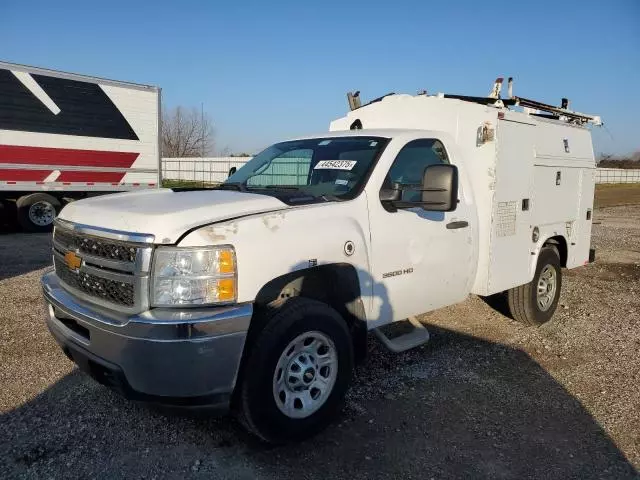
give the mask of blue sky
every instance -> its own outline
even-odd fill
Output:
[[[345,91],[359,89],[366,100],[391,91],[409,93],[422,89],[476,95],[487,95],[496,76],[514,76],[514,94],[558,104],[562,96],[569,97],[575,110],[602,115],[607,128],[594,131],[596,152],[624,153],[640,149],[640,0],[520,1],[338,1],[183,1],[121,2],[1,0],[0,5],[0,60],[162,86],[164,107],[179,105],[200,107],[201,101],[216,123],[218,148],[252,152],[282,138],[327,130],[330,121],[346,112]]]

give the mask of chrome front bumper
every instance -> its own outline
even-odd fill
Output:
[[[116,389],[130,398],[169,404],[212,404],[226,407],[234,388],[252,312],[252,304],[225,307],[184,309],[152,309],[136,315],[122,314],[78,300],[63,289],[57,276],[52,272],[42,276],[42,285],[48,313],[46,322],[52,334],[68,356],[82,369],[99,381]]]

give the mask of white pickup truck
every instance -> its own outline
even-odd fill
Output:
[[[278,143],[264,150],[217,188],[131,192],[78,201],[65,206],[56,222],[53,239],[54,270],[41,279],[48,308],[47,325],[67,355],[94,378],[133,399],[170,404],[232,406],[249,429],[267,442],[282,442],[310,436],[324,427],[339,409],[351,379],[354,363],[365,356],[367,332],[372,331],[396,352],[427,341],[429,335],[414,316],[465,300],[470,293],[485,296],[505,291],[513,319],[536,326],[552,318],[561,290],[561,268],[577,268],[591,260],[590,238],[594,183],[594,159],[588,123],[600,123],[598,118],[516,97],[421,96],[388,95],[362,107],[353,95],[349,114],[331,123],[330,133]],[[410,318],[414,330],[395,339],[383,327]]]

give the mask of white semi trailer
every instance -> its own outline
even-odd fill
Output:
[[[43,291],[49,307],[46,323],[66,354],[91,376],[135,399],[181,404],[234,405],[247,428],[268,442],[281,442],[313,435],[335,415],[350,383],[354,361],[365,357],[367,332],[373,332],[391,349],[398,352],[428,341],[428,332],[414,316],[459,302],[471,295],[506,294],[512,318],[531,326],[550,321],[557,306],[562,284],[562,269],[579,267],[593,259],[590,246],[595,166],[589,124],[600,124],[599,118],[548,105],[512,96],[502,101],[497,92],[488,97],[389,95],[363,106],[350,94],[351,112],[331,123],[330,132],[277,143],[258,154],[220,186],[207,189],[171,189],[121,194],[71,203],[62,210],[53,234],[54,271],[42,277]],[[386,327],[408,319],[409,332],[394,338]]]
[[[105,193],[153,188],[157,188],[159,181],[160,88],[0,62],[0,211],[6,220],[16,220],[27,231],[41,231],[50,229],[57,214],[67,201]]]

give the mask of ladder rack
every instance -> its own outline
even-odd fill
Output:
[[[524,108],[529,115],[562,120],[568,123],[581,125],[589,123],[598,126],[604,125],[600,116],[585,114],[573,111],[568,109],[569,101],[565,98],[562,99],[562,106],[558,107],[534,100],[512,95],[512,91],[513,79],[510,77],[508,81],[508,92],[509,98],[504,99],[500,98],[500,92],[502,88],[503,78],[499,77],[496,80],[492,91],[488,97],[459,95],[453,94],[439,94],[435,96],[443,98],[456,99],[464,101],[502,108],[513,106],[519,106]],[[355,110],[380,101],[389,96],[395,94],[391,93],[375,99],[363,105],[359,97],[360,91],[347,94],[350,110]],[[426,95],[426,90],[418,94],[421,95]]]
[[[516,101],[515,105],[521,106],[527,108],[532,108],[541,111],[545,111],[553,114],[559,117],[565,117],[571,121],[583,124],[586,123],[591,123],[598,126],[602,125],[602,119],[598,116],[589,115],[550,105],[540,102],[520,97],[514,96],[510,98]]]
[[[582,124],[589,123],[598,126],[603,124],[600,116],[589,115],[569,110],[565,108],[553,106],[545,103],[521,97],[515,96],[505,99],[489,97],[479,97],[450,94],[444,94],[444,98],[456,99],[486,105],[510,107],[508,106],[519,106],[536,110],[540,112],[547,112],[558,118],[565,117],[569,122]],[[540,115],[535,113],[532,115]]]

